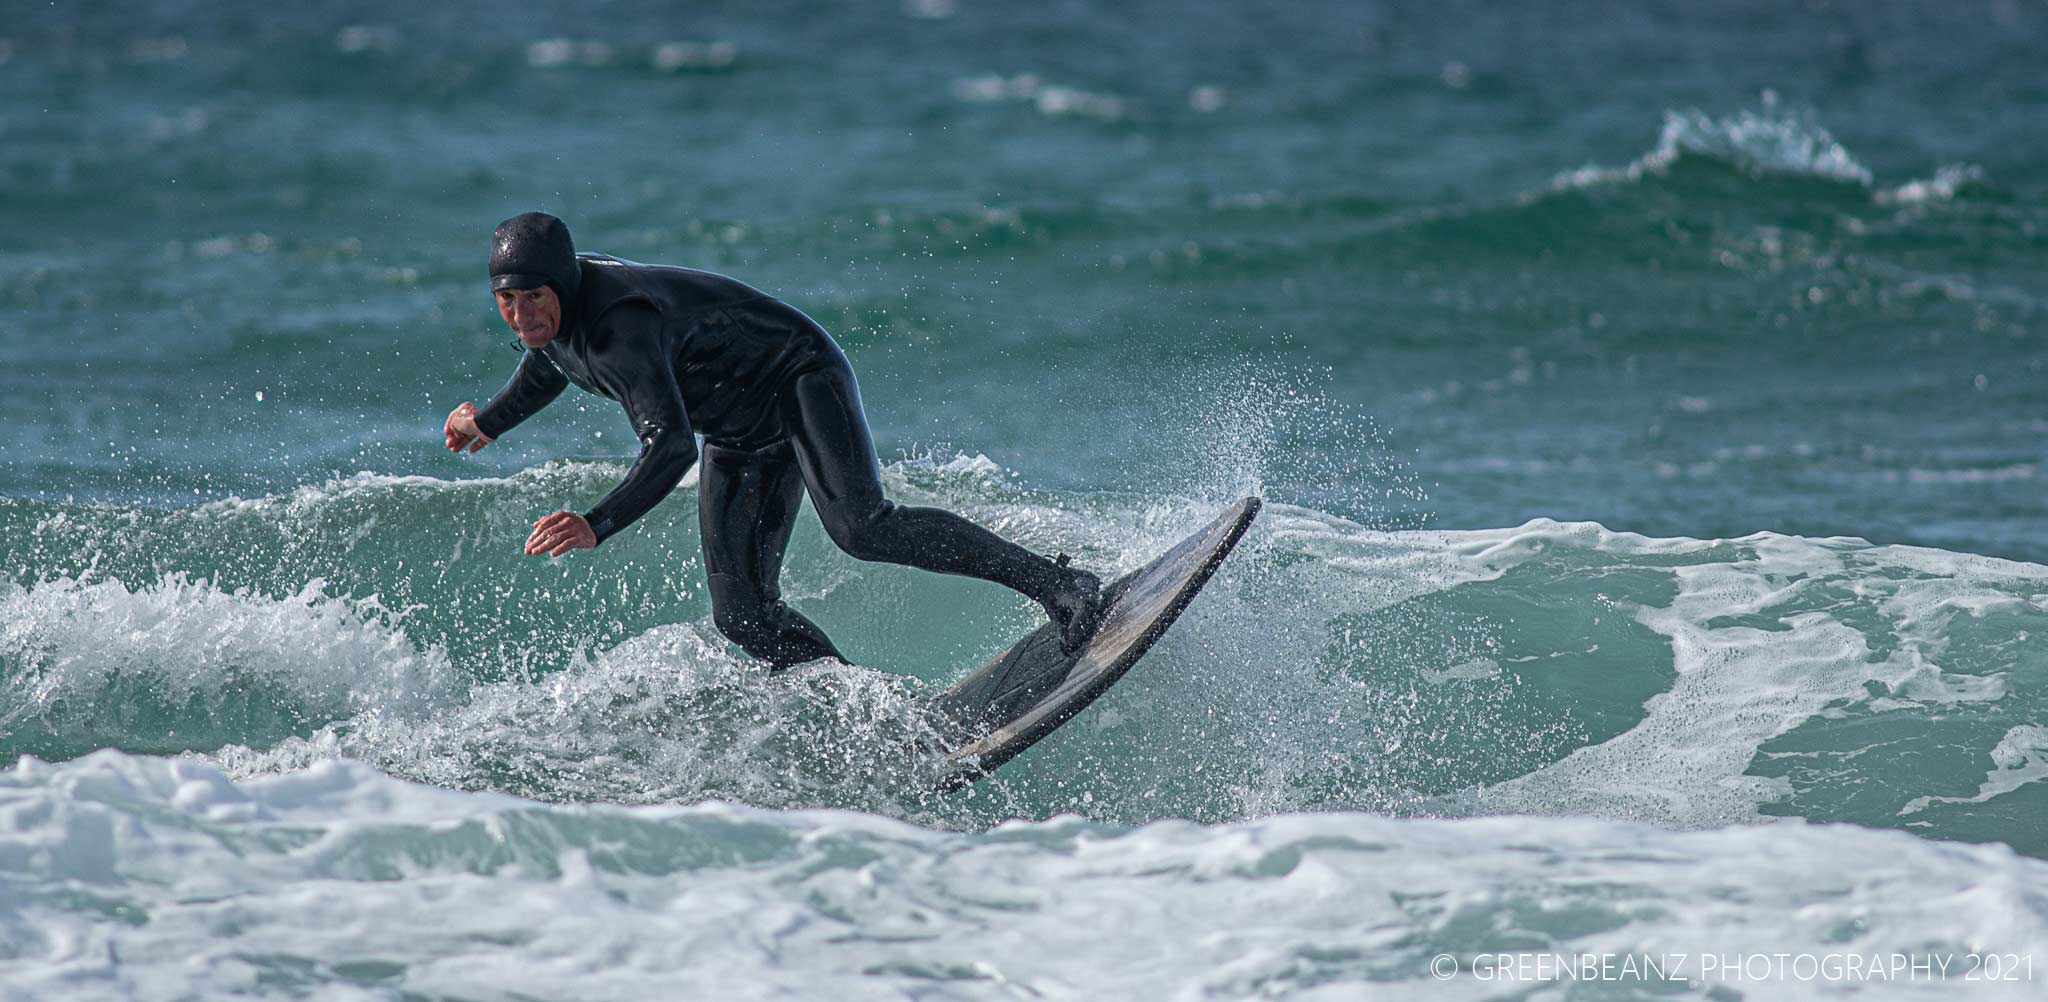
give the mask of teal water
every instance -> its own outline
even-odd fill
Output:
[[[1994,950],[2048,960],[2048,516],[2043,304],[2048,302],[2048,10],[2031,4],[1231,5],[915,2],[895,6],[599,4],[510,15],[485,5],[31,4],[0,23],[0,753],[20,765],[0,786],[0,997],[630,997],[685,975],[766,995],[823,980],[854,996],[1205,995],[1496,997],[1468,966],[1486,951]],[[689,486],[601,551],[541,562],[518,552],[535,517],[602,497],[631,461],[631,433],[608,401],[570,396],[481,454],[439,448],[442,416],[495,390],[517,360],[481,281],[490,226],[529,207],[564,215],[585,249],[727,272],[799,304],[848,348],[896,495],[957,509],[1030,546],[1128,570],[1245,493],[1270,502],[1242,549],[1155,654],[1088,713],[966,795],[929,795],[915,703],[1037,621],[1032,606],[992,586],[848,560],[803,516],[783,586],[858,661],[771,680],[711,628]],[[1759,998],[2039,990],[2016,985],[1692,980],[1675,990]],[[308,901],[393,936],[354,948],[290,916]],[[1065,943],[1053,929],[1111,914],[1137,932],[1127,952]],[[474,929],[447,916],[500,894],[537,913]],[[1456,954],[1469,976],[1432,982],[1434,947]],[[728,951],[711,969],[674,943],[698,940]],[[1639,981],[1593,987],[1631,999],[1672,989]],[[1215,956],[1158,947],[1210,935]]]

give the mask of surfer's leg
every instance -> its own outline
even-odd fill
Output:
[[[939,572],[967,576],[1002,584],[1041,603],[1062,629],[1064,645],[1072,650],[1092,633],[1100,614],[1100,581],[1093,575],[1033,553],[956,514],[939,508],[899,505],[884,497],[878,462],[851,368],[841,363],[797,376],[789,392],[789,429],[806,485],[828,534],[840,548],[858,559],[901,564]]]
[[[742,451],[705,443],[700,461],[700,527],[715,626],[745,651],[779,669],[823,657],[843,658],[821,629],[781,601],[778,582],[780,567],[802,495],[802,476],[788,442],[762,450]]]

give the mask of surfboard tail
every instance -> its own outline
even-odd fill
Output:
[[[1099,626],[1091,638],[1072,653],[1062,650],[1058,626],[1048,623],[1030,633],[931,701],[935,725],[949,745],[944,752],[957,768],[941,785],[942,791],[963,788],[1018,755],[1094,701],[1143,657],[1192,601],[1245,534],[1263,504],[1260,498],[1248,496],[1146,565],[1108,584]]]

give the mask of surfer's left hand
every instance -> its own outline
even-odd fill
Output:
[[[591,549],[597,545],[595,534],[586,519],[581,515],[566,511],[558,511],[539,519],[525,545],[526,555],[547,555],[555,558],[573,549]]]

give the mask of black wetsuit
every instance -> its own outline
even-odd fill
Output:
[[[544,348],[528,350],[513,377],[475,416],[479,431],[495,439],[552,401],[570,383],[622,403],[643,448],[626,479],[585,515],[600,543],[642,516],[671,491],[699,456],[692,433],[705,437],[699,486],[701,534],[716,627],[750,654],[782,667],[826,656],[843,658],[820,628],[782,603],[777,582],[783,555],[805,489],[834,543],[858,559],[891,562],[994,581],[1043,602],[1066,584],[1065,569],[945,510],[895,505],[883,496],[879,467],[851,366],[830,335],[797,309],[733,279],[690,269],[643,265],[601,255],[577,255],[581,282],[563,310],[559,335]]]

